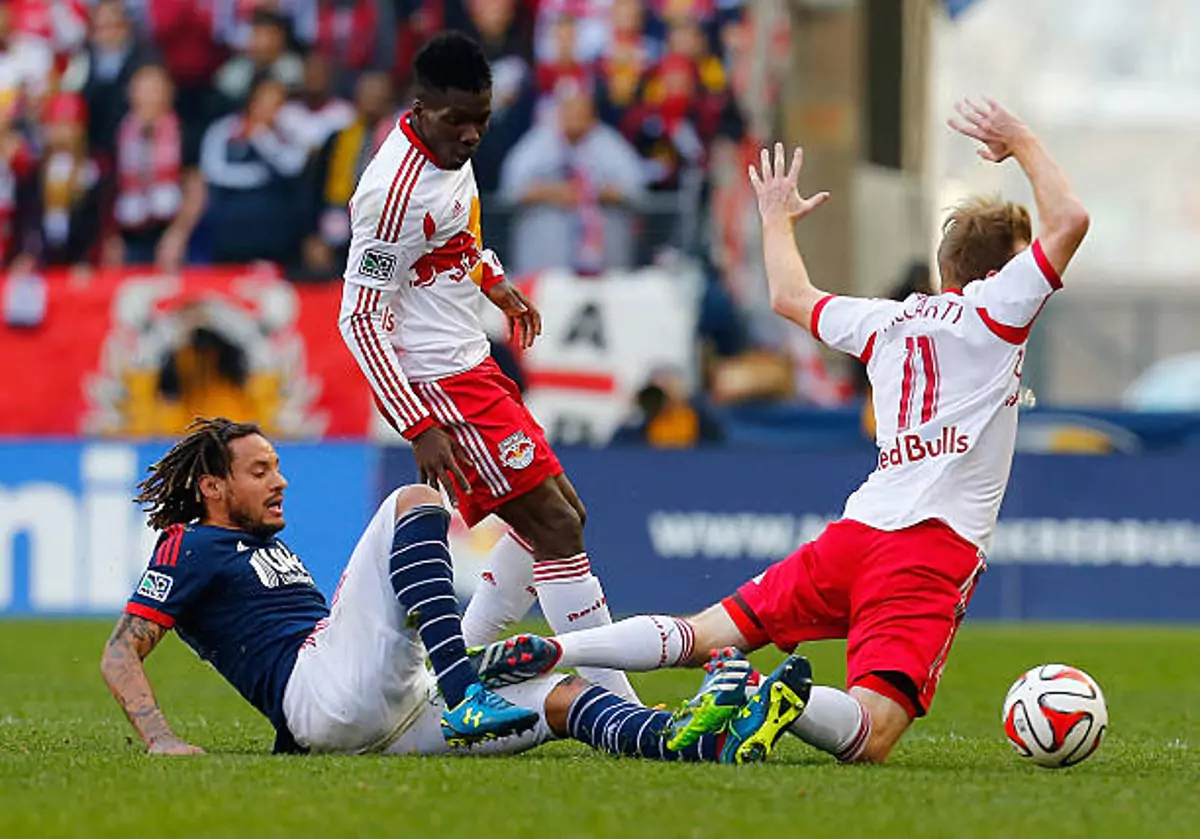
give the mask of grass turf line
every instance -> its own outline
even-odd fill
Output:
[[[788,737],[769,765],[745,767],[665,765],[599,756],[578,743],[555,743],[525,755],[508,758],[271,757],[272,734],[266,722],[172,636],[147,662],[161,704],[178,733],[211,753],[196,759],[149,758],[134,745],[131,730],[100,680],[97,660],[111,624],[88,621],[5,621],[0,630],[0,837],[165,835],[180,837],[417,835],[456,836],[748,836],[766,830],[782,837],[1089,837],[1198,836],[1200,827],[1200,629],[973,625],[963,628],[931,717],[917,724],[886,767],[843,767]],[[1112,729],[1098,753],[1080,767],[1053,773],[1019,760],[1004,742],[998,712],[1008,685],[1029,666],[1057,661],[1081,666],[1099,681],[1108,699]],[[672,701],[691,694],[700,679],[697,672],[677,671],[634,676],[644,701]],[[820,681],[837,685],[844,676],[842,644],[825,643],[806,646]],[[780,655],[771,651],[754,657],[762,669],[773,667]]]

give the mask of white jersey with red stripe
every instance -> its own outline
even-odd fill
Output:
[[[410,114],[403,115],[361,177],[350,203],[352,232],[339,325],[347,343],[371,385],[383,415],[409,438],[432,424],[428,412],[409,385],[409,381],[432,381],[469,370],[489,357],[489,342],[478,317],[482,289],[503,279],[503,271],[493,252],[481,248],[479,193],[470,163],[457,170],[441,169],[412,128]]]
[[[871,385],[878,452],[878,467],[846,503],[844,517],[885,531],[898,530],[928,519],[941,520],[986,553],[1007,485],[1015,444],[1022,363],[1032,324],[1050,295],[1062,285],[1037,241],[991,277],[968,283],[964,290],[929,296],[915,293],[902,302],[831,296],[819,301],[812,315],[812,333],[826,344],[864,360]]]

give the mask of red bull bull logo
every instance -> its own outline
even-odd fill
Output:
[[[468,231],[463,231],[453,237],[440,247],[418,259],[412,266],[413,274],[409,281],[412,287],[429,287],[440,279],[456,282],[469,278],[471,273],[483,258],[475,237]]]

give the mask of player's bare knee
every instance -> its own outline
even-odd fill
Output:
[[[563,738],[568,737],[568,729],[567,722],[570,709],[575,701],[591,684],[581,677],[575,676],[566,676],[550,691],[546,698],[544,708],[544,714],[547,725],[556,736]]]
[[[574,555],[583,552],[583,531],[582,522],[576,510],[560,495],[543,509],[538,517],[534,532],[526,534],[534,546],[540,556],[547,558],[560,558]]]
[[[428,505],[442,506],[441,496],[437,490],[429,486],[421,484],[415,484],[402,487],[395,493],[395,516],[398,518],[417,506]]]
[[[577,511],[564,494],[555,479],[548,479],[537,487],[502,506],[499,511],[500,517],[533,546],[536,559],[555,559],[569,557],[584,552],[582,521]]]
[[[588,516],[586,508],[582,500],[567,476],[563,473],[558,475],[555,480],[555,484],[560,492],[570,505],[576,512],[579,517],[581,528],[586,526]]]

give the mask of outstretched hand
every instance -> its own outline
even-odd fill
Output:
[[[962,120],[951,118],[946,121],[949,127],[965,136],[979,141],[982,145],[977,152],[981,158],[994,163],[1002,162],[1012,155],[1018,143],[1033,136],[1032,131],[1017,117],[994,100],[985,97],[982,106],[969,99],[964,99],[954,105]]]
[[[795,222],[812,212],[830,197],[829,192],[819,192],[808,198],[803,198],[798,191],[798,180],[803,164],[803,150],[799,146],[794,150],[790,166],[786,166],[784,146],[781,142],[774,145],[774,165],[769,150],[764,148],[761,152],[761,172],[751,165],[749,169],[749,178],[756,195],[760,214],[764,223],[775,221]]]

